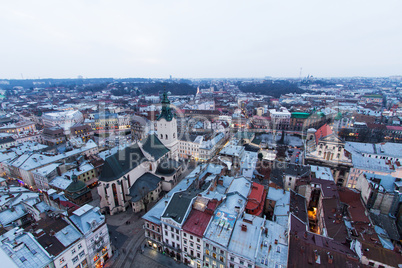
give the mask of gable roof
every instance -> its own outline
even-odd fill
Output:
[[[316,143],[318,143],[319,139],[323,138],[329,135],[333,134],[333,133],[332,129],[327,125],[329,124],[325,124],[316,131],[315,134]]]
[[[135,144],[132,145],[121,150],[105,159],[105,161],[100,178],[98,180],[106,182],[112,181],[118,179],[139,165],[142,161],[142,160],[146,158],[136,142]]]
[[[161,179],[151,173],[147,172],[137,179],[133,185],[130,189],[130,193],[128,194],[132,197],[131,200],[132,202],[136,202],[140,200],[146,195],[150,192],[155,190],[158,186],[158,185],[161,181]],[[141,188],[142,189],[146,190],[143,192],[141,192]]]
[[[149,135],[146,139],[142,144],[142,149],[149,154],[154,157],[155,161],[162,157],[167,153],[169,152],[169,150],[158,138],[154,133],[153,135]]]

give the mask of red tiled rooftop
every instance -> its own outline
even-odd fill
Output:
[[[332,134],[333,132],[331,128],[326,124],[324,125],[316,131],[315,135],[316,141],[317,143],[319,139],[327,136]]]
[[[360,197],[360,193],[351,190],[346,188],[344,188],[337,193],[339,193],[340,201],[348,205],[348,210],[350,214],[352,221],[366,222],[369,223],[369,219],[368,218],[365,214],[365,208],[362,203]]]
[[[216,199],[212,199],[214,200],[210,200],[207,205],[207,209],[212,210],[210,211],[214,211],[216,209],[217,205],[217,203],[218,203]]]
[[[263,201],[264,195],[263,196],[264,190],[264,186],[255,182],[252,183],[252,188],[248,198],[249,200],[252,199],[257,200],[255,201],[259,202]]]
[[[183,226],[183,230],[186,232],[191,233],[199,237],[202,237],[207,227],[212,216],[212,214],[210,214],[204,211],[204,212],[198,210],[192,209],[192,210],[185,223]]]

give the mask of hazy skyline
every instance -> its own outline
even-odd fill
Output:
[[[22,74],[24,78],[74,78],[80,75],[84,77],[165,77],[201,78],[206,77],[298,77],[302,67],[302,76],[313,75],[318,77],[365,76],[381,76],[402,75],[402,15],[402,1],[318,1],[265,1],[261,0],[241,1],[81,1],[33,1],[23,0],[19,1],[5,1],[1,3],[0,79],[20,79]]]

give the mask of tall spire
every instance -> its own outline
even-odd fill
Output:
[[[167,95],[166,89],[164,86],[164,91],[162,95],[162,99],[161,103],[162,105],[162,109],[160,114],[157,119],[158,120],[162,119],[160,118],[165,118],[166,121],[171,121],[175,115],[172,113],[170,105],[170,102]]]

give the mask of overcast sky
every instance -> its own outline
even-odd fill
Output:
[[[318,77],[361,76],[379,76],[402,75],[402,0],[396,0],[344,0],[331,1],[287,0],[242,0],[184,1],[162,0],[126,1],[112,0],[102,1],[90,0],[48,1],[17,0],[0,2],[0,78],[74,78],[80,75],[84,77],[147,77],[166,78],[170,75],[177,78],[230,77],[299,77],[301,67],[303,76],[312,75]]]

